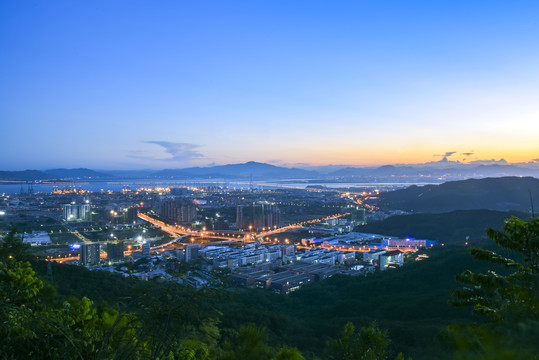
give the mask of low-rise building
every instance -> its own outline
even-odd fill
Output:
[[[47,245],[51,243],[50,237],[46,231],[34,231],[30,234],[25,233],[23,236],[23,243],[25,243],[29,244],[33,246],[43,245]]]
[[[381,255],[380,254],[379,261],[379,269],[381,270],[385,270],[390,267],[401,266],[403,265],[404,259],[403,252],[402,252],[398,250],[393,250],[395,251],[388,251]]]
[[[185,245],[185,260],[188,264],[197,260],[199,256],[199,245],[197,244],[187,244],[189,245]]]
[[[374,249],[367,252],[363,253],[363,261],[368,263],[370,264],[379,263],[379,257],[387,251],[383,249]]]

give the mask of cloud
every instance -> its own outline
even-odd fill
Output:
[[[171,157],[166,159],[168,161],[190,161],[196,159],[204,158],[204,155],[196,150],[201,146],[195,144],[185,143],[181,143],[161,141],[145,141],[145,143],[158,145],[164,148],[167,153],[171,155]]]
[[[303,167],[308,167],[312,166],[311,164],[307,163],[294,163],[286,162],[282,160],[267,160],[264,162],[277,166],[293,168],[296,167],[302,168]]]
[[[473,154],[474,156],[474,150],[472,150],[468,152],[459,153],[464,156],[463,157],[462,161],[463,160],[464,161],[468,160],[468,158],[472,156]]]
[[[450,151],[443,154],[435,154],[432,156],[437,157],[441,157],[446,158],[451,156],[455,154],[456,153],[458,152],[454,151]]]
[[[470,162],[469,164],[474,165],[509,165],[506,160],[502,158],[503,159],[497,160],[493,159],[487,160],[475,160]]]

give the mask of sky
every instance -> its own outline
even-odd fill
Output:
[[[526,162],[539,158],[539,1],[385,1],[259,0],[255,1],[109,0],[76,1],[0,0],[0,115],[2,140],[0,170],[67,168],[120,169],[159,169],[259,161],[285,166],[340,164],[363,166],[431,162],[449,155],[449,160],[466,162],[502,158],[511,163]]]

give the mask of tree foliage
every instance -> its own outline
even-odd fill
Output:
[[[292,325],[284,316],[279,316],[279,307],[273,308],[276,295],[267,298],[266,294],[255,300],[266,309],[264,313],[243,303],[244,312],[255,312],[258,319],[265,319],[266,323],[253,324],[248,321],[241,321],[231,326],[222,326],[222,313],[214,306],[222,300],[231,301],[230,294],[224,295],[219,291],[211,290],[199,291],[170,282],[145,282],[74,266],[53,264],[58,294],[50,284],[36,276],[31,264],[25,261],[28,248],[12,231],[0,245],[0,359],[143,359],[194,360],[222,359],[301,360],[305,358],[298,349],[283,344],[287,333],[276,334],[276,330]],[[348,345],[358,354],[358,359],[385,359],[389,356],[387,332],[373,325],[356,333],[353,327]],[[33,262],[34,269],[48,268],[45,263]],[[310,358],[316,353],[317,349],[311,350]],[[324,336],[331,337],[332,330]],[[302,329],[300,325],[291,330]]]
[[[471,255],[478,260],[487,261],[500,268],[500,271],[491,270],[486,273],[476,273],[468,271],[458,275],[456,279],[465,286],[452,292],[452,304],[459,306],[472,306],[475,314],[487,316],[490,321],[471,325],[459,325],[450,327],[455,343],[458,358],[488,359],[532,358],[537,352],[536,340],[539,336],[539,274],[538,270],[539,240],[539,218],[531,218],[527,221],[513,217],[505,221],[501,231],[488,229],[487,234],[498,246],[515,254],[514,258],[510,258],[493,251],[477,248],[471,248]]]
[[[390,347],[390,340],[387,331],[379,328],[375,321],[369,327],[362,327],[357,333],[353,324],[349,322],[344,327],[338,338],[329,343],[329,347],[330,357],[335,360],[383,360],[390,359],[391,355]],[[396,359],[402,358],[402,354],[398,354]]]
[[[281,348],[277,354],[274,359],[277,360],[304,360],[304,358],[298,349],[291,347],[285,346]]]
[[[222,359],[227,360],[239,359],[252,360],[258,360],[271,359],[272,355],[272,349],[267,345],[268,337],[269,337],[267,328],[250,323],[242,326],[240,328],[237,332],[233,331],[225,341],[223,346],[224,352]]]
[[[486,315],[495,320],[500,321],[518,318],[539,318],[538,288],[539,290],[538,273],[539,235],[539,218],[533,218],[528,221],[513,217],[504,222],[502,231],[488,229],[487,234],[499,247],[513,251],[522,259],[521,261],[505,257],[493,251],[477,248],[470,248],[471,255],[478,260],[488,261],[493,264],[500,265],[510,270],[509,274],[502,275],[492,269],[485,274],[467,271],[457,276],[457,280],[465,285],[462,289],[453,291],[453,305],[471,305],[477,314]]]
[[[19,359],[29,358],[38,359],[104,359],[115,358],[120,352],[130,356],[139,350],[136,332],[139,325],[134,315],[127,314],[121,315],[113,309],[102,307],[95,308],[90,300],[86,298],[79,300],[73,298],[65,301],[59,306],[48,305],[40,296],[40,291],[44,286],[42,281],[36,277],[29,263],[12,260],[8,262],[0,262],[0,351],[6,358]]]
[[[26,258],[27,247],[13,230],[4,239],[0,246],[0,353],[3,359],[160,359],[202,360],[209,359],[209,349],[199,338],[211,344],[216,344],[219,332],[214,320],[196,311],[196,296],[191,296],[191,306],[186,300],[187,292],[182,292],[183,298],[172,291],[161,291],[151,294],[134,295],[147,307],[142,309],[147,316],[140,316],[133,313],[123,313],[102,304],[95,306],[93,302],[85,296],[80,299],[73,297],[63,300],[51,296],[50,285],[38,278],[29,263],[21,260]]]
[[[20,237],[16,235],[17,229],[13,229],[5,236],[0,243],[0,261],[7,261],[12,259],[23,260],[27,260],[28,256],[28,251],[30,247],[30,244],[25,244]]]

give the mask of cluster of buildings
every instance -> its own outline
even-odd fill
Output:
[[[305,263],[301,264],[294,264],[282,265],[270,264],[263,266],[239,269],[230,275],[230,279],[239,286],[269,289],[277,293],[285,294],[298,289],[302,286],[308,284],[318,281],[337,274],[344,269],[323,264],[312,264]]]
[[[64,204],[63,207],[63,219],[67,221],[84,221],[89,220],[90,214],[90,204]]]
[[[308,227],[308,231],[310,234],[323,235],[335,235],[349,232],[353,230],[354,224],[349,221],[345,219],[329,219],[326,223]]]
[[[366,211],[351,199],[330,192],[281,189],[235,190],[214,185],[204,187],[170,186],[165,189],[149,188],[136,191],[106,192],[63,191],[49,194],[32,193],[1,197],[0,209],[14,215],[22,212],[36,216],[40,215],[62,220],[61,224],[85,242],[77,244],[81,265],[99,265],[105,257],[117,269],[119,261],[126,262],[130,274],[134,274],[125,255],[131,256],[129,263],[147,263],[136,273],[141,279],[156,277],[170,279],[172,271],[166,267],[181,263],[194,264],[184,281],[196,287],[212,282],[208,270],[219,268],[231,269],[230,279],[239,285],[265,288],[280,293],[287,293],[307,284],[338,274],[354,275],[377,267],[381,270],[403,265],[405,252],[409,249],[434,246],[435,242],[352,232],[354,227],[366,223]],[[182,249],[171,248],[155,257],[150,256],[150,242],[136,244],[132,234],[120,238],[126,241],[107,241],[98,237],[77,229],[102,227],[106,230],[139,222],[138,211],[157,213],[164,222],[199,229],[261,232],[288,224],[319,218],[339,212],[351,214],[347,219],[331,218],[317,223],[313,222],[300,231],[307,230],[319,238],[302,239],[302,245],[309,249],[298,251],[294,245],[254,243],[240,245],[201,246],[197,244],[185,244]],[[45,245],[52,242],[48,233],[35,231],[24,236],[24,241],[36,245]],[[102,243],[89,243],[89,238]]]
[[[302,245],[307,246],[311,246],[319,252],[323,249],[330,250],[339,250],[345,254],[349,252],[356,252],[362,255],[362,259],[366,266],[370,265],[377,267],[381,270],[402,266],[404,262],[404,252],[415,251],[421,248],[429,248],[435,246],[438,242],[431,240],[407,238],[405,239],[377,234],[351,232],[351,233],[322,238],[310,238],[302,239]]]
[[[298,289],[302,286],[326,279],[337,274],[350,275],[358,275],[362,273],[357,270],[350,270],[341,265],[332,265],[320,263],[298,262],[284,264],[277,262],[248,267],[238,268],[229,277],[231,281],[240,286],[247,287],[254,287],[268,289],[278,293],[285,294]]]
[[[228,268],[232,270],[230,280],[240,286],[265,288],[280,293],[287,293],[295,290],[304,285],[330,277],[336,274],[348,274],[355,275],[360,274],[361,267],[357,267],[352,270],[343,265],[348,261],[355,261],[355,253],[351,252],[347,253],[335,250],[317,249],[309,249],[304,252],[297,252],[295,245],[286,245],[251,243],[243,247],[221,246],[210,246],[199,249],[198,255],[206,260],[206,268]]]
[[[278,259],[283,259],[283,261],[289,261],[294,259],[295,250],[295,246],[291,245],[266,244],[256,243],[248,243],[244,247],[220,246],[210,246],[203,248],[199,251],[199,255],[207,260],[214,268],[234,268],[249,265],[256,265],[267,262],[272,262]]]
[[[260,231],[262,230],[280,226],[280,210],[276,205],[270,204],[253,204],[251,205],[238,205],[236,209],[236,225],[238,230]]]
[[[102,259],[101,252],[102,248],[102,244],[96,242],[90,243],[73,244],[72,246],[73,250],[78,250],[79,254],[79,264],[85,266],[98,265]],[[117,262],[125,259],[125,253],[126,247],[124,241],[114,241],[105,243],[103,249],[106,253],[106,260],[110,262]],[[131,252],[132,258],[140,258],[146,256],[150,256],[151,246],[150,242],[145,242],[140,245],[140,250]]]
[[[197,217],[197,208],[193,201],[188,199],[178,198],[171,198],[163,201],[161,205],[159,214],[166,221],[180,225],[191,225]]]
[[[402,266],[404,262],[404,253],[399,250],[392,250],[390,251],[382,249],[374,249],[370,251],[363,253],[363,261],[378,267],[382,271],[390,268],[394,268]]]
[[[357,232],[350,232],[345,234],[319,238],[314,238],[316,237],[302,239],[302,244],[306,246],[313,245],[372,245],[372,247],[376,247],[387,246],[384,242],[390,239],[399,239],[394,237],[376,234],[363,233]]]
[[[256,243],[250,243],[243,246],[234,245],[202,246],[195,244],[186,244],[183,250],[174,250],[161,253],[156,257],[149,257],[149,245],[146,252],[143,245],[142,252],[132,253],[133,259],[145,256],[151,261],[130,275],[136,276],[142,279],[159,278],[186,283],[197,288],[211,284],[214,280],[211,276],[209,271],[216,268],[229,268],[231,272],[228,279],[239,286],[263,288],[285,294],[295,290],[304,285],[325,279],[337,274],[357,275],[361,274],[362,266],[349,267],[344,265],[349,260],[355,262],[355,253],[346,253],[336,250],[318,249],[309,249],[304,252],[297,252],[295,245],[287,245]],[[190,264],[198,261],[199,265],[188,272],[186,276],[181,279],[174,279],[167,270],[168,262],[158,262],[158,258],[165,259],[169,258]],[[80,244],[80,263],[84,265],[99,264],[100,247],[98,243]],[[107,243],[107,259],[122,255],[122,243]],[[112,270],[126,273],[126,268],[122,270]]]
[[[358,206],[347,206],[340,208],[340,213],[349,213],[348,219],[344,218],[333,218],[329,219],[325,222],[308,228],[308,232],[311,234],[316,234],[337,235],[351,232],[356,226],[365,225],[366,223],[366,209]]]
[[[297,255],[296,260],[299,261],[309,263],[316,263],[332,265],[337,264],[335,263],[343,264],[347,262],[356,260],[356,252],[345,252],[333,249],[317,248],[312,248],[306,250],[306,251]]]
[[[368,251],[372,249],[377,249],[400,248],[405,251],[416,250],[420,248],[429,248],[434,246],[438,243],[432,240],[408,238],[405,239],[377,234],[351,232],[343,235],[337,235],[321,238],[306,238],[301,240],[302,245],[307,246],[319,246],[324,248],[337,249],[345,251]]]
[[[152,211],[168,223],[191,227],[195,229],[256,231],[308,220],[314,217],[321,217],[348,205],[350,201],[329,192],[317,192],[298,189],[285,189],[261,188],[239,189],[213,184],[202,184],[198,187],[176,184],[163,187],[149,186],[130,191],[127,184],[121,192],[102,189],[98,191],[89,191],[70,187],[62,190],[54,189],[51,193],[29,191],[24,193],[10,195],[0,194],[0,210],[8,216],[23,214],[58,221],[61,225],[65,225],[72,231],[82,227],[105,227],[139,223],[137,212],[147,213]],[[53,234],[50,239],[56,243],[64,241]]]

